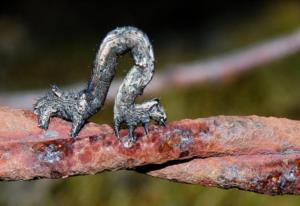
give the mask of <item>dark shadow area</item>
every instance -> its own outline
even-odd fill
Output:
[[[142,166],[137,167],[133,169],[134,171],[145,174],[149,172],[162,169],[169,166],[185,163],[191,161],[195,159],[199,159],[199,157],[192,157],[194,158],[190,158],[181,160],[175,160],[169,161],[165,163],[159,164],[150,164]]]

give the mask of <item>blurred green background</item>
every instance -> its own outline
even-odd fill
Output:
[[[153,43],[157,62],[156,67],[158,71],[171,64],[185,63],[227,53],[278,36],[282,36],[300,28],[300,1],[238,1],[206,1],[198,5],[185,1],[179,4],[163,2],[156,4],[149,2],[141,2],[133,5],[127,2],[85,3],[77,3],[65,0],[54,2],[32,0],[21,2],[2,2],[0,8],[0,92],[15,91],[24,91],[45,88],[54,83],[60,86],[88,80],[93,59],[100,41],[106,33],[117,26],[130,25],[139,27],[148,34]],[[236,190],[227,190],[175,183],[146,176],[129,171],[107,172],[92,176],[81,176],[58,180],[39,180],[27,182],[0,182],[0,205],[125,205],[159,205],[170,206],[193,205],[221,206],[250,205],[300,205],[300,198],[296,196],[284,196],[274,197]],[[260,66],[227,81],[202,84],[180,89],[164,91],[152,96],[159,96],[168,113],[169,121],[185,118],[193,118],[217,115],[258,115],[284,117],[300,120],[300,52]],[[91,120],[100,123],[112,123],[112,104],[106,104],[103,110]],[[128,71],[131,61],[128,56],[120,59],[118,78],[122,76]]]

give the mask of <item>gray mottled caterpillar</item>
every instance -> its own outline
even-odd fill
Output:
[[[92,73],[87,88],[79,92],[61,91],[57,86],[53,86],[51,90],[43,97],[38,100],[34,106],[34,112],[38,117],[39,126],[44,129],[48,129],[49,119],[53,116],[57,116],[69,120],[73,122],[70,134],[73,138],[77,135],[87,119],[100,110],[104,103],[111,83],[116,73],[117,57],[130,50],[135,63],[125,77],[119,88],[115,99],[114,112],[114,132],[119,139],[119,132],[121,124],[125,123],[129,127],[128,140],[135,143],[134,131],[138,124],[142,124],[147,135],[150,118],[160,125],[164,125],[166,120],[166,114],[158,99],[154,99],[138,104],[135,103],[136,98],[143,93],[144,88],[148,85],[152,78],[154,73],[154,57],[153,50],[147,35],[137,28],[131,27],[121,27],[109,32],[102,42],[96,57]]]

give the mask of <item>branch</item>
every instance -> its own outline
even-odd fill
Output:
[[[166,68],[160,73],[154,76],[154,78],[146,89],[145,93],[154,93],[161,90],[172,89],[175,87],[186,87],[195,84],[204,83],[210,81],[221,81],[229,77],[240,74],[251,69],[257,68],[256,66],[280,59],[292,54],[300,51],[300,29],[284,36],[276,38],[263,42],[258,43],[250,47],[231,52],[230,53],[218,56],[205,60],[200,60],[192,63],[186,64],[171,65]],[[8,105],[20,108],[31,108],[34,102],[34,100],[42,96],[45,91],[31,91],[13,94],[9,93],[0,93],[0,103],[3,105]],[[111,86],[107,99],[113,101],[117,92],[120,81],[116,81]],[[77,84],[64,88],[67,89],[78,89],[83,88],[84,84]]]
[[[108,170],[130,169],[153,176],[180,182],[225,188],[236,188],[261,193],[277,195],[282,194],[300,194],[300,143],[299,139],[300,127],[300,122],[286,119],[251,116],[242,117],[232,116],[221,116],[192,120],[183,120],[170,123],[165,128],[152,125],[148,136],[144,136],[142,128],[136,129],[137,143],[129,148],[124,147],[114,136],[112,128],[107,125],[98,125],[90,122],[84,127],[77,138],[73,139],[69,137],[70,123],[57,118],[52,118],[48,131],[44,131],[37,127],[37,118],[31,111],[0,107],[0,180],[26,180],[40,178],[63,178],[74,175],[93,174]],[[121,137],[126,136],[126,130],[121,130]]]

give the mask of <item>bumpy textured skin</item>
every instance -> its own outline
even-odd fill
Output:
[[[111,83],[116,73],[117,57],[130,50],[135,63],[125,77],[119,89],[115,99],[114,112],[114,129],[117,137],[119,138],[119,133],[120,127],[124,122],[128,127],[128,141],[135,142],[134,130],[139,123],[143,125],[147,134],[148,126],[151,118],[158,124],[164,125],[166,118],[166,114],[158,99],[153,99],[136,105],[135,101],[138,96],[143,94],[144,88],[148,85],[152,78],[154,73],[154,56],[152,46],[147,36],[139,29],[132,27],[121,27],[109,32],[103,41],[97,53],[91,77],[89,81],[86,89],[78,92],[61,91],[57,86],[53,86],[50,92],[38,100],[34,106],[34,113],[38,116],[39,126],[42,128],[47,129],[50,117],[57,116],[69,120],[73,122],[70,134],[73,138],[77,135],[88,118],[100,110],[104,103]]]

